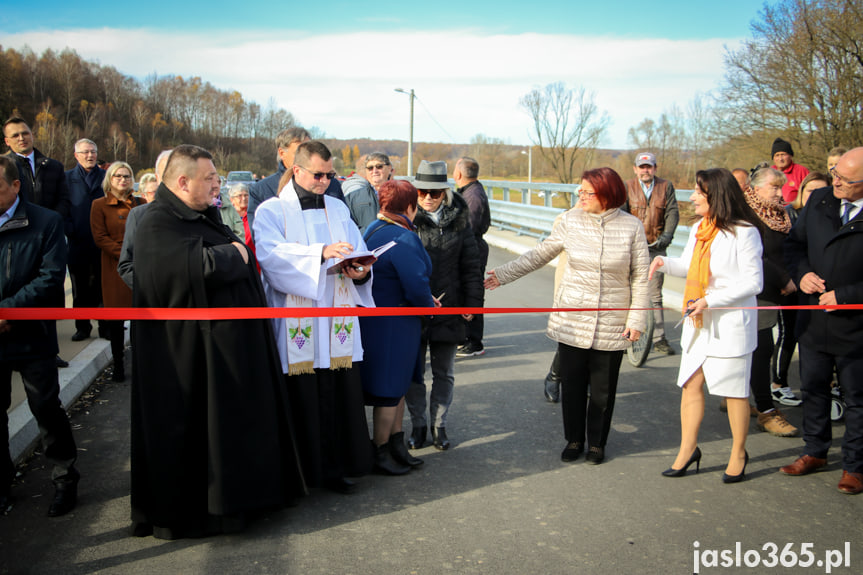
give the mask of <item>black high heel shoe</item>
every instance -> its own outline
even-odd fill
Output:
[[[696,464],[696,473],[698,473],[700,466],[700,462],[702,455],[701,449],[697,446],[693,452],[690,458],[684,466],[680,469],[670,468],[662,472],[662,475],[666,477],[681,477],[685,475],[689,467],[694,463]]]
[[[748,463],[749,459],[748,452],[745,451],[745,456],[743,469],[740,474],[736,475],[728,475],[727,473],[723,473],[722,479],[723,483],[729,484],[730,483],[735,483],[743,481],[745,478],[745,468]]]

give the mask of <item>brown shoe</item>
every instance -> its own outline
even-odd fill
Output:
[[[767,432],[778,437],[796,437],[798,434],[798,429],[789,423],[780,410],[776,409],[766,413],[759,413],[757,417],[757,426],[759,430]]]
[[[837,486],[839,491],[848,494],[858,494],[863,492],[863,473],[851,472],[844,470],[842,476]]]
[[[780,468],[780,471],[786,475],[797,476],[805,475],[815,471],[826,465],[827,459],[817,458],[807,455],[803,455],[797,459],[791,464]]]

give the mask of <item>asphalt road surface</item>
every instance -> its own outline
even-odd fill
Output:
[[[347,496],[316,490],[297,506],[258,518],[243,534],[170,542],[129,536],[129,384],[98,383],[74,412],[73,422],[81,450],[79,465],[82,475],[79,507],[65,518],[45,518],[50,495],[50,472],[37,456],[13,488],[19,502],[7,517],[0,516],[0,574],[160,574],[164,573],[361,574],[597,574],[775,573],[863,573],[861,514],[863,498],[840,494],[836,488],[841,472],[839,448],[830,452],[828,470],[796,479],[776,472],[802,452],[802,439],[773,437],[758,431],[753,420],[747,446],[751,457],[745,482],[725,486],[721,481],[731,444],[726,416],[718,410],[718,398],[709,398],[699,443],[704,454],[700,473],[673,480],[659,475],[673,461],[679,439],[677,369],[679,356],[651,356],[643,368],[633,368],[624,360],[605,464],[562,463],[558,457],[564,446],[560,406],[545,402],[541,387],[556,345],[545,337],[545,316],[520,314],[487,316],[484,357],[457,360],[455,397],[447,429],[455,447],[444,453],[428,447],[415,453],[426,460],[424,468],[401,477],[362,477],[358,493]],[[553,269],[546,268],[488,294],[487,306],[519,307],[551,305]],[[510,258],[511,254],[492,248],[490,268]],[[794,425],[800,426],[800,408],[783,408]],[[679,336],[668,324],[670,340],[677,347]],[[840,438],[844,428],[836,424],[833,435]],[[810,560],[810,568],[793,568]]]

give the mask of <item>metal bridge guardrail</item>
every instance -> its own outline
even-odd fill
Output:
[[[577,197],[578,185],[556,184],[540,184],[523,182],[493,181],[482,181],[488,193],[495,189],[504,189],[503,200],[489,200],[491,216],[491,225],[497,228],[512,231],[520,235],[535,237],[540,241],[549,235],[555,219],[565,209],[550,207],[553,193],[566,193],[572,198]],[[667,250],[669,256],[679,256],[684,248],[688,239],[691,227],[684,225],[678,225],[672,243]],[[546,205],[536,206],[529,204],[532,193],[543,193]],[[677,201],[687,201],[693,192],[689,190],[676,190]],[[513,190],[522,192],[522,202],[509,201],[509,193]]]

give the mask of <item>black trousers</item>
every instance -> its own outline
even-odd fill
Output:
[[[5,447],[5,451],[0,458],[0,494],[7,494],[14,474],[14,468],[9,449],[8,412],[11,402],[11,378],[13,370],[20,372],[26,393],[29,407],[39,427],[45,458],[53,464],[52,478],[57,481],[67,474],[72,467],[77,457],[77,450],[68,418],[59,400],[59,383],[55,355],[45,358],[15,361],[0,361],[0,429],[0,439]]]
[[[797,310],[784,310],[779,310],[778,319],[778,324],[779,330],[771,365],[772,375],[772,382],[779,384],[782,387],[788,387],[788,373],[795,349],[797,346],[797,338],[795,332],[796,328]],[[796,304],[797,300],[792,300],[790,304]]]
[[[103,323],[108,332],[115,372],[118,368],[122,369],[124,358],[125,336],[124,320],[105,320]]]
[[[801,386],[802,396],[804,453],[813,457],[825,459],[832,442],[832,423],[830,417],[832,401],[831,385],[835,365],[843,392],[846,406],[845,413],[845,433],[842,446],[843,469],[850,472],[863,473],[863,358],[840,356],[813,350],[803,345],[799,345]]]
[[[774,408],[773,399],[771,393],[771,360],[774,350],[772,327],[758,331],[757,349],[753,352],[750,376],[750,388],[755,401],[756,408],[762,413]]]
[[[101,262],[98,253],[96,258],[77,262],[68,266],[72,288],[73,298],[73,308],[81,308],[100,307],[102,303],[101,282]],[[89,319],[75,319],[76,330],[89,333],[93,330]],[[99,322],[101,328],[104,322]]]
[[[466,322],[466,329],[467,335],[466,340],[481,344],[483,339],[484,331],[484,315],[480,314],[475,314],[472,321]],[[484,281],[489,251],[488,245],[482,237],[477,237],[477,244],[480,254],[480,261],[481,277]],[[485,290],[482,290],[482,294],[483,302],[479,305],[484,306],[484,294]]]
[[[561,383],[561,397],[565,439],[569,442],[585,442],[585,430],[588,444],[592,447],[604,447],[608,438],[615,400],[619,371],[624,351],[603,351],[591,349],[582,349],[559,343],[559,348]]]

